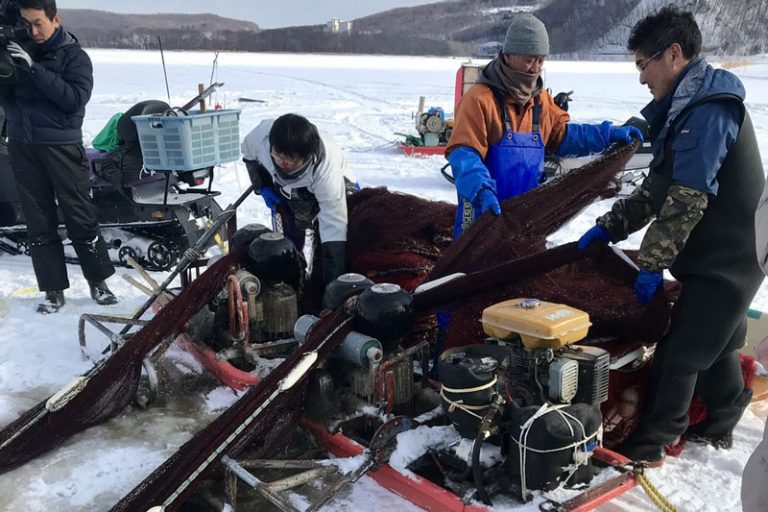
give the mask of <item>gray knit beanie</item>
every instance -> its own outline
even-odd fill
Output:
[[[505,54],[528,55],[541,55],[545,56],[549,54],[549,39],[545,25],[539,19],[532,15],[527,13],[522,13],[514,15],[505,36],[502,52]]]

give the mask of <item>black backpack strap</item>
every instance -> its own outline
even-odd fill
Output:
[[[502,121],[505,131],[511,130],[511,123],[507,112],[505,106],[505,99],[503,94],[496,89],[492,89],[495,98],[499,107]]]
[[[532,124],[532,132],[540,132],[541,105],[540,98],[538,94],[533,98],[534,102]]]
[[[493,88],[493,92],[499,107],[505,131],[507,130],[511,130],[511,125],[505,105],[504,97],[500,92]],[[537,95],[533,97],[534,106],[533,104],[532,123],[532,133],[539,132],[540,128],[541,110],[542,110],[540,97]]]

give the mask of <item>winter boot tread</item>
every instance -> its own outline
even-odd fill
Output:
[[[37,308],[37,312],[43,314],[49,314],[57,312],[65,303],[64,290],[56,290],[54,291],[45,291],[45,302],[38,304]]]
[[[90,293],[92,299],[99,305],[113,305],[118,303],[118,300],[108,287],[105,281],[93,282],[95,281],[89,281]]]

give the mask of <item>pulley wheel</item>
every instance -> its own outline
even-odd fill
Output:
[[[150,244],[147,250],[147,259],[154,267],[160,270],[169,270],[175,261],[175,251],[168,245],[162,242],[156,241]]]
[[[431,116],[426,119],[425,125],[428,131],[438,133],[443,129],[444,125],[444,121],[438,116]]]
[[[119,248],[118,255],[118,259],[121,264],[128,265],[128,258],[134,259],[133,260],[138,262],[138,256],[136,251],[133,247],[125,245]]]

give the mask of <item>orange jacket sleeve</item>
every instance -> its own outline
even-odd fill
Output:
[[[490,147],[500,140],[504,132],[503,122],[498,104],[492,90],[485,84],[474,84],[463,97],[455,113],[453,130],[446,149],[446,155],[459,146],[469,147],[477,151],[484,160]],[[566,130],[566,124],[570,119],[569,114],[556,106],[552,97],[547,91],[542,91],[540,98],[541,109],[540,128],[547,151],[554,153],[564,138]],[[531,132],[533,119],[533,102],[531,101],[522,108],[507,100],[505,104],[513,132]]]

